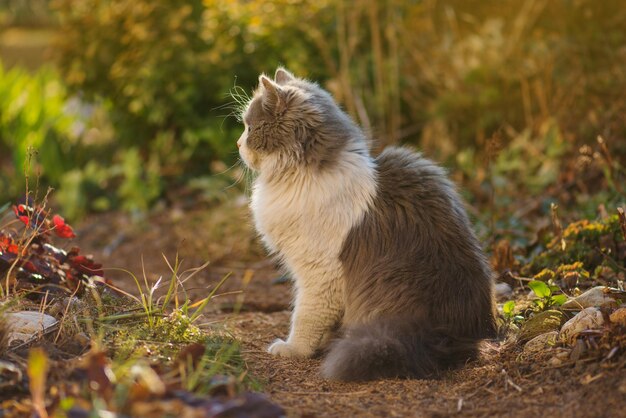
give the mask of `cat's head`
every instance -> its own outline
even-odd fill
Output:
[[[241,157],[246,164],[253,169],[261,172],[305,167],[322,168],[336,161],[338,151],[346,146],[347,138],[358,136],[358,130],[349,118],[342,112],[328,93],[315,84],[296,77],[280,67],[276,72],[273,80],[263,74],[259,78],[259,85],[243,113],[242,119],[246,128],[237,142]]]

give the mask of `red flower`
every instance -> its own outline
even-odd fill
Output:
[[[54,231],[56,235],[62,238],[72,238],[76,237],[75,233],[70,225],[66,224],[64,218],[58,215],[54,215],[52,220],[54,225]]]

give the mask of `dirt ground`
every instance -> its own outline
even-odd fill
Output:
[[[205,324],[221,323],[242,341],[243,352],[251,375],[261,382],[264,392],[294,417],[440,417],[444,416],[511,417],[563,416],[572,417],[626,417],[626,358],[609,364],[599,360],[566,361],[556,366],[547,362],[555,353],[549,351],[531,359],[523,357],[520,346],[500,341],[485,342],[481,359],[438,380],[386,380],[355,384],[345,384],[321,379],[319,372],[320,359],[294,360],[275,358],[266,353],[266,348],[273,339],[286,336],[288,329],[291,291],[289,283],[285,282],[256,242],[245,207],[241,202],[216,208],[172,209],[158,211],[137,225],[122,215],[96,216],[86,221],[79,229],[78,245],[107,267],[127,269],[141,276],[143,269],[150,283],[171,273],[163,259],[163,254],[172,262],[177,252],[184,261],[182,269],[196,267],[210,261],[209,266],[184,284],[192,300],[202,298],[225,274],[232,273],[205,316]],[[106,274],[119,287],[136,294],[136,286],[128,273],[110,269]]]

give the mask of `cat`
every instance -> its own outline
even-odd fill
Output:
[[[291,274],[296,292],[289,335],[286,340],[278,339],[268,347],[269,354],[284,357],[311,357],[324,350],[328,353],[322,364],[322,375],[327,378],[347,381],[402,377],[407,378],[434,377],[477,356],[479,341],[495,335],[492,271],[471,226],[459,195],[443,169],[421,155],[406,148],[390,147],[374,158],[370,155],[369,142],[364,133],[336,103],[330,94],[314,83],[297,77],[280,67],[272,79],[264,75],[259,76],[259,85],[242,114],[245,130],[237,142],[242,161],[256,173],[250,203],[255,227],[265,246]]]

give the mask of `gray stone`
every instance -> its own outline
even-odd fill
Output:
[[[562,309],[575,310],[591,307],[614,307],[618,305],[615,298],[619,297],[620,291],[616,289],[612,289],[605,286],[597,286],[590,289],[578,296],[569,300],[562,305]]]
[[[604,319],[601,311],[595,307],[590,307],[584,309],[564,324],[559,333],[559,338],[571,345],[575,344],[576,337],[583,331],[591,329],[601,329],[604,324]]]
[[[558,331],[565,318],[562,312],[554,310],[550,310],[542,312],[536,314],[530,318],[522,325],[519,336],[519,341],[524,342],[528,341],[539,335],[547,333],[551,331]]]
[[[548,348],[555,346],[558,340],[559,331],[551,331],[546,333],[538,335],[526,343],[523,350],[525,354],[534,354],[543,351]]]
[[[20,342],[27,343],[33,341],[50,329],[58,324],[58,320],[50,315],[35,311],[23,311],[4,314],[5,318],[10,327],[9,338],[9,346],[14,345]]]

